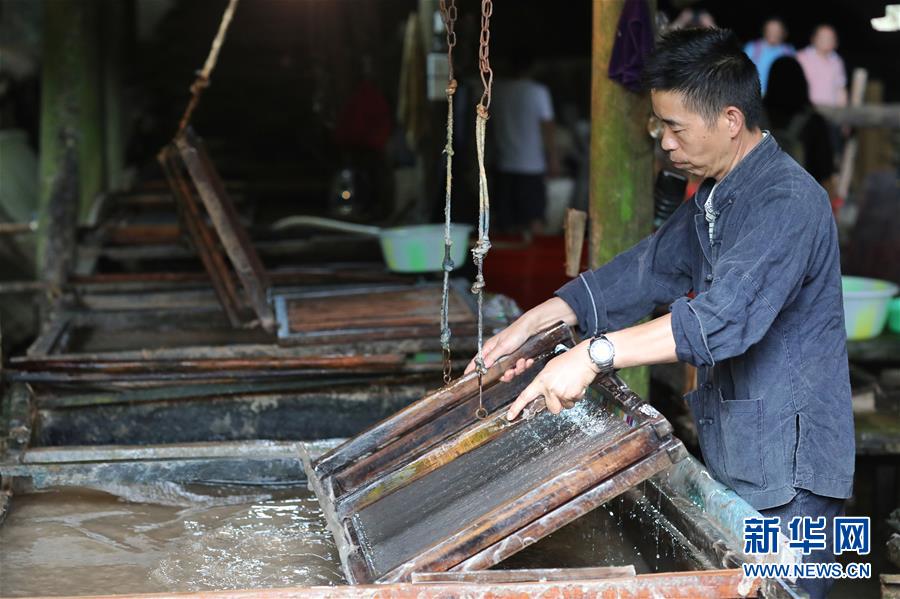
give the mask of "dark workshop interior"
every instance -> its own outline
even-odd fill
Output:
[[[850,376],[842,407],[852,406],[853,475],[838,518],[866,518],[867,549],[831,554],[843,573],[826,585],[828,598],[900,598],[900,4],[873,0],[808,2],[678,0],[0,0],[0,597],[139,595],[274,597],[437,596],[648,597],[820,597],[806,582],[784,575],[745,576],[747,564],[807,562],[803,551],[752,551],[748,527],[775,512],[751,500],[740,477],[715,477],[714,448],[702,438],[710,422],[695,398],[721,382],[712,349],[708,367],[686,361],[675,331],[672,358],[632,367],[598,363],[594,343],[627,327],[601,325],[595,296],[612,275],[590,275],[636,244],[673,235],[675,219],[695,209],[700,243],[712,265],[705,284],[675,293],[627,331],[679,318],[673,298],[687,305],[727,279],[714,267],[716,220],[712,182],[665,146],[675,131],[642,79],[653,50],[680,32],[730,30],[761,81],[760,149],[774,145],[820,195],[840,263],[831,298],[846,334],[799,357],[788,381]],[[542,394],[509,421],[507,411],[576,351],[599,373],[559,415]],[[594,326],[554,317],[501,346],[552,298],[578,317],[593,304]],[[762,406],[743,450],[766,470],[773,452]],[[745,375],[762,388],[777,382],[743,356],[727,357],[732,400]],[[784,425],[797,440],[785,462],[796,471],[803,420],[792,412]],[[772,325],[789,356],[802,324]],[[808,326],[825,319],[828,292],[810,300]],[[556,291],[570,282],[591,297],[579,308]],[[810,446],[823,447],[841,433],[836,416]],[[780,547],[802,548],[782,521]],[[808,271],[791,297],[811,291],[816,273]],[[759,333],[746,355],[762,353]],[[805,249],[797,222],[796,253]]]

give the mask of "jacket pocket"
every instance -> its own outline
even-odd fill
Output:
[[[736,491],[765,488],[766,478],[763,465],[762,428],[763,424],[762,403],[761,399],[732,400],[723,400],[720,393],[720,401],[722,425],[721,429],[724,452],[724,468]]]

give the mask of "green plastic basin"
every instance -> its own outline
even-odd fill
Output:
[[[849,340],[861,340],[878,336],[883,331],[888,315],[888,307],[892,297],[897,293],[899,287],[891,282],[861,277],[843,276],[842,282],[846,334]]]
[[[395,272],[417,273],[426,272],[437,272],[443,269],[444,239],[444,224],[428,224],[403,227],[395,227],[382,230],[380,234],[380,242],[384,258],[389,269]],[[451,236],[452,242],[451,257],[456,269],[465,263],[469,248],[468,239],[473,227],[469,225],[459,224],[451,224]]]

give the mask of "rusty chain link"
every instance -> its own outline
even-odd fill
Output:
[[[492,14],[493,7],[492,0],[482,0],[482,8],[481,29],[479,41],[479,68],[484,91],[479,104],[486,110],[490,107],[493,75],[490,65],[489,54],[490,32],[490,18]]]
[[[448,62],[448,82],[455,83],[454,78],[454,70],[452,53],[456,43],[455,23],[457,19],[457,13],[456,0],[440,0],[439,6],[446,32],[446,39],[448,48],[447,52]]]

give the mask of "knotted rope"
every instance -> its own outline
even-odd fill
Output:
[[[189,124],[192,114],[199,102],[200,97],[204,89],[209,86],[211,75],[216,65],[217,59],[235,10],[238,0],[229,0],[223,15],[216,35],[214,39],[209,53],[202,69],[197,73],[197,77],[190,87],[191,98],[180,121],[176,137],[182,134]]]

